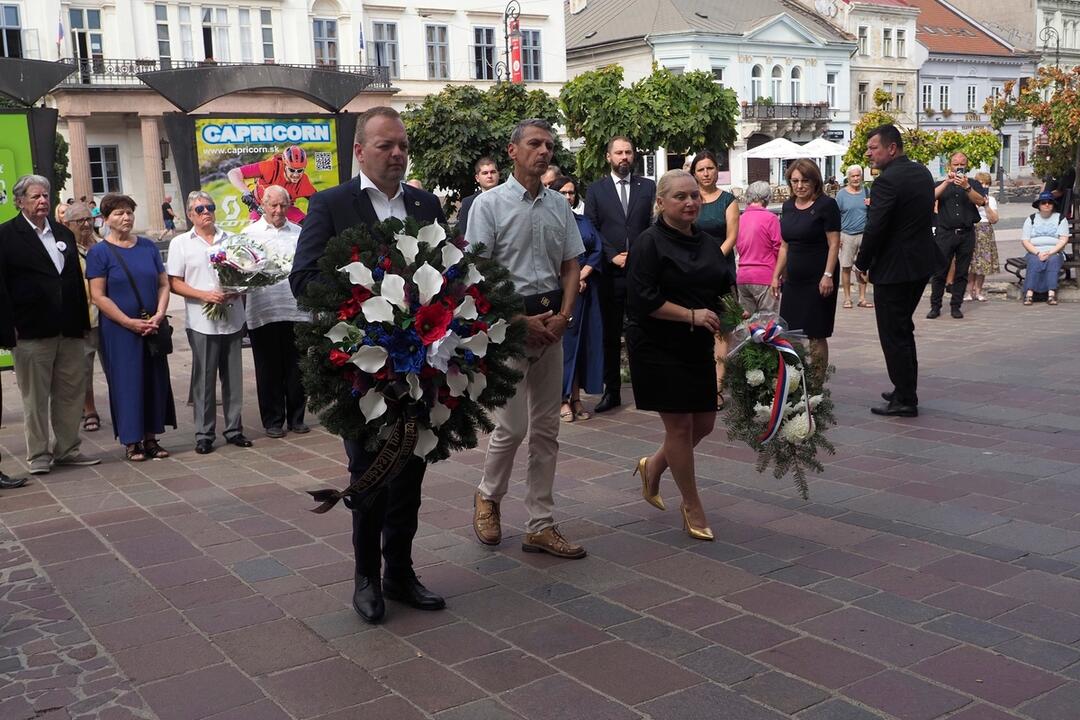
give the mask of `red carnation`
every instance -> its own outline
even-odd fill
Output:
[[[350,260],[353,262],[358,262],[360,259],[360,251],[358,246],[354,245],[351,251]]]
[[[329,354],[329,359],[331,363],[337,367],[342,367],[350,360],[351,356],[349,353],[336,349],[332,349]]]
[[[474,334],[483,331],[488,331],[489,327],[488,323],[480,320],[472,322],[472,331]]]
[[[473,297],[477,311],[481,314],[485,314],[489,312],[491,308],[491,304],[475,284],[466,289],[466,294]]]
[[[423,344],[428,346],[445,335],[452,319],[452,314],[449,308],[442,303],[433,303],[419,309],[416,313],[414,327]]]
[[[353,298],[348,299],[339,308],[337,319],[342,321],[346,321],[350,320],[360,312],[360,303]]]
[[[361,285],[356,285],[352,287],[351,295],[352,293],[352,299],[358,303],[362,303],[372,297],[373,293],[365,287]]]
[[[388,271],[392,269],[392,262],[390,257],[386,255],[382,260],[380,264],[384,270]]]

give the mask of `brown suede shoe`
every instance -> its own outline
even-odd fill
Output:
[[[585,557],[587,553],[582,546],[572,544],[563,537],[556,526],[550,526],[537,533],[527,533],[521,549],[526,552],[544,552],[561,558],[578,559]]]
[[[484,545],[498,545],[501,541],[500,507],[497,502],[485,499],[478,490],[474,497],[474,512],[473,527],[478,540]]]

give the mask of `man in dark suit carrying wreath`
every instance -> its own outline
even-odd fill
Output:
[[[360,167],[359,175],[348,182],[312,195],[298,242],[290,281],[294,294],[299,297],[309,282],[316,281],[319,273],[317,265],[329,239],[349,228],[362,224],[370,228],[391,217],[403,220],[409,216],[421,222],[447,222],[435,195],[402,183],[408,162],[408,137],[398,111],[388,107],[374,107],[358,117],[353,151]],[[446,606],[443,598],[427,590],[418,580],[412,568],[411,550],[418,523],[417,515],[421,502],[421,485],[426,465],[424,461],[413,456],[398,477],[381,489],[367,509],[353,511],[353,540],[356,562],[353,608],[369,623],[378,623],[385,614],[384,596],[424,610],[437,610]],[[363,474],[375,457],[358,442],[344,440],[350,473],[354,478]]]

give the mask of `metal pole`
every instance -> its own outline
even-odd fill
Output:
[[[503,18],[504,28],[504,59],[496,63],[495,68],[496,80],[501,83],[504,79],[509,82],[512,76],[510,44],[511,31],[510,33],[510,21],[519,18],[521,8],[518,0],[509,0],[504,10]]]
[[[1042,41],[1045,48],[1049,41],[1053,39],[1055,43],[1055,67],[1060,67],[1060,36],[1058,32],[1055,28],[1048,24],[1039,32],[1039,39]]]

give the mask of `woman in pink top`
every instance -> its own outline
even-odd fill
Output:
[[[746,197],[747,206],[740,219],[736,244],[738,259],[737,272],[738,300],[744,309],[751,313],[762,311],[778,311],[778,300],[770,288],[781,244],[781,234],[779,221],[776,215],[766,208],[772,193],[769,183],[757,180],[747,188]]]

